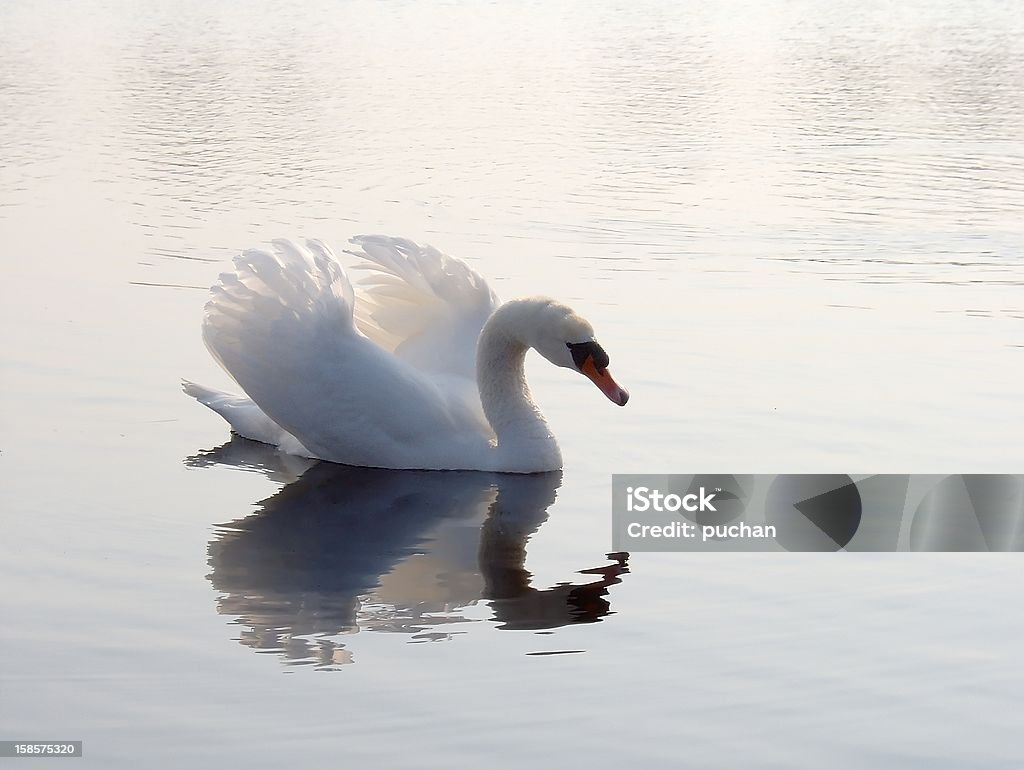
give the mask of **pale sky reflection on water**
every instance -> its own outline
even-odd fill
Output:
[[[637,555],[608,558],[611,472],[1021,473],[1024,375],[1024,15],[1018,2],[870,2],[586,3],[346,2],[238,3],[9,0],[0,6],[0,322],[6,330],[0,434],[4,521],[0,649],[0,738],[83,738],[87,765],[136,767],[141,749],[160,747],[150,766],[242,761],[258,767],[303,758],[397,767],[576,762],[598,766],[1013,767],[1019,759],[1019,565],[1012,555]],[[522,491],[492,480],[426,484],[320,471],[227,448],[224,424],[178,392],[179,377],[228,386],[198,339],[204,292],[237,250],[274,237],[318,237],[338,245],[361,231],[407,235],[469,260],[504,298],[546,292],[577,306],[593,322],[632,401],[620,411],[572,375],[532,362],[531,385],[561,441],[567,467],[555,486]],[[306,516],[307,530],[282,526],[281,511]],[[374,512],[387,511],[394,527],[371,527]],[[358,527],[364,549],[344,551]]]

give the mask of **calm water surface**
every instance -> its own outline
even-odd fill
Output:
[[[0,439],[3,530],[0,540],[0,739],[83,739],[89,767],[330,764],[397,767],[524,766],[1019,767],[1022,758],[1020,560],[992,555],[608,555],[611,472],[1021,472],[1024,460],[1024,7],[1016,2],[560,2],[261,2],[8,0],[0,5],[0,320],[5,332]],[[563,444],[565,473],[520,480],[477,474],[393,473],[308,464],[229,437],[222,421],[178,392],[179,377],[229,387],[198,339],[204,292],[239,249],[276,237],[319,237],[338,245],[353,234],[376,231],[414,237],[469,260],[504,298],[546,292],[575,305],[592,320],[633,400],[621,411],[567,372],[531,362],[531,384]]]

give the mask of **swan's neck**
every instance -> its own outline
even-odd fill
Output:
[[[532,309],[531,300],[514,300],[499,307],[485,324],[479,339],[477,353],[477,380],[484,413],[496,435],[499,453],[520,457],[530,466],[529,470],[552,470],[561,468],[561,455],[554,436],[538,406],[533,401],[525,376],[525,357],[530,345]]]

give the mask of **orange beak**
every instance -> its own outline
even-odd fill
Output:
[[[624,406],[628,402],[629,395],[627,391],[616,383],[607,369],[598,369],[593,360],[593,356],[588,356],[581,370],[610,400],[620,406]]]

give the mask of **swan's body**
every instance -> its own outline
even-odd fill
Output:
[[[623,405],[629,396],[607,375],[607,356],[594,339],[591,326],[567,307],[547,298],[520,299],[502,305],[483,279],[462,262],[403,239],[369,235],[352,240],[362,248],[357,268],[371,271],[357,295],[343,267],[324,244],[312,240],[304,247],[279,239],[270,251],[249,250],[235,259],[235,272],[222,274],[207,305],[202,334],[211,353],[248,395],[239,396],[185,383],[185,391],[223,416],[239,435],[276,446],[286,452],[353,465],[402,469],[460,469],[526,473],[561,469],[561,456],[556,440],[530,394],[524,375],[525,352],[532,347],[554,364],[584,371],[612,400]]]

